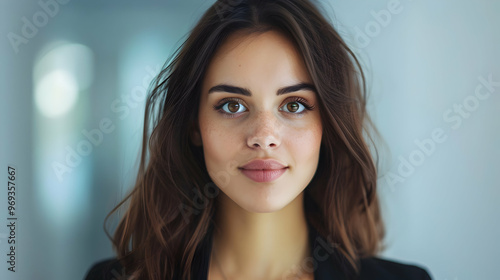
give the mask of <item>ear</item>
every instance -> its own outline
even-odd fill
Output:
[[[192,123],[192,124],[190,127],[190,131],[189,133],[192,144],[198,147],[200,147],[202,146],[202,142],[201,135],[197,121],[196,123]]]

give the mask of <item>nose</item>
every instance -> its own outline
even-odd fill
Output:
[[[253,149],[274,149],[279,147],[281,141],[280,139],[278,126],[276,118],[270,113],[261,113],[256,119],[252,120],[252,124],[249,125],[247,141],[247,146]]]

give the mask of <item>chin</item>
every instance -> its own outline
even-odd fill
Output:
[[[253,207],[249,209],[248,208],[246,209],[245,210],[252,213],[272,213],[280,210],[284,207],[265,206],[267,207]]]
[[[267,199],[267,201],[263,200],[255,200],[251,201],[247,200],[242,203],[238,204],[240,207],[249,212],[254,213],[270,213],[278,211],[282,209],[292,201],[290,201],[286,202],[279,199],[270,199],[272,200]]]

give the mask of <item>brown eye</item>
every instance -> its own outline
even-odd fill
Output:
[[[233,101],[235,100],[231,101],[228,101],[217,106],[214,106],[214,109],[223,111],[224,112],[227,114],[231,114],[240,113],[245,111],[246,107],[242,105],[239,101]]]
[[[299,106],[296,102],[291,102],[287,104],[287,109],[291,112],[296,112],[298,110]]]
[[[293,102],[289,102],[282,107],[285,112],[290,113],[300,114],[304,113],[305,110],[310,109],[300,102],[296,101],[291,101]]]
[[[236,102],[229,102],[228,105],[228,110],[233,113],[239,112],[238,111],[240,107],[240,104]]]

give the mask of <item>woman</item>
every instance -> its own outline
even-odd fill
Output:
[[[383,248],[381,243],[384,233],[376,191],[377,174],[370,151],[363,137],[370,120],[366,113],[364,79],[359,63],[339,35],[313,4],[308,0],[242,1],[217,1],[203,16],[172,61],[159,75],[147,103],[141,162],[135,188],[109,215],[130,199],[128,210],[120,222],[112,239],[117,252],[117,259],[103,261],[93,266],[86,279],[431,279],[423,268],[375,257]]]

